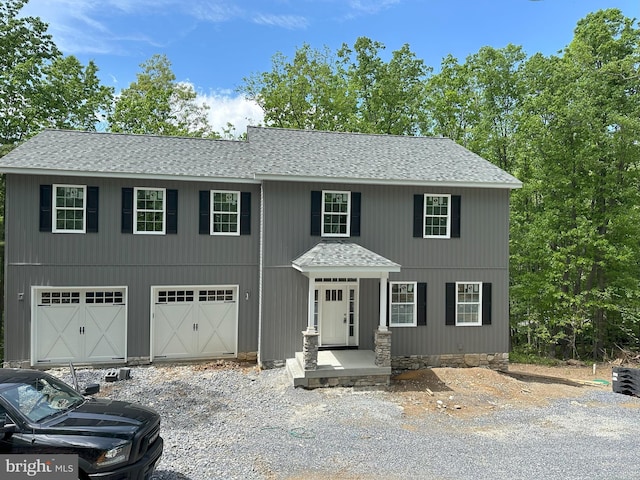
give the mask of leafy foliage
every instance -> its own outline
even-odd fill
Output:
[[[273,71],[253,75],[245,79],[240,91],[263,107],[266,124],[279,127],[394,134],[419,134],[420,119],[425,109],[424,81],[430,69],[405,45],[399,50],[393,52],[390,61],[384,62],[378,53],[385,48],[381,43],[362,37],[356,40],[353,49],[344,44],[334,55],[327,50],[315,50],[306,44],[297,50],[292,61],[279,53],[272,58]]]
[[[137,74],[137,80],[119,94],[116,100],[114,109],[108,118],[110,131],[126,133],[218,138],[220,136],[212,130],[207,119],[207,104],[197,104],[197,94],[191,84],[177,82],[169,61],[165,55],[155,55],[141,65],[142,72]]]
[[[48,26],[37,17],[19,17],[20,11],[27,2],[23,0],[0,1],[0,156],[5,154],[18,144],[44,128],[63,128],[95,130],[100,118],[98,113],[107,111],[111,105],[113,93],[112,89],[101,85],[97,77],[97,66],[91,62],[84,68],[74,56],[63,57],[47,31]]]

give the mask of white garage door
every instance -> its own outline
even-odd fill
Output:
[[[127,358],[127,287],[92,287],[70,288],[32,287],[32,300],[34,304],[32,310],[32,365],[42,365],[65,364],[70,361],[84,363],[109,362],[126,362]]]
[[[238,295],[238,286],[206,286],[164,287],[152,287],[152,297],[153,301],[151,322],[152,328],[151,360],[158,359],[195,359],[229,357],[237,357]]]

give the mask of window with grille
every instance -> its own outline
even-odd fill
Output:
[[[391,296],[389,304],[390,306],[390,326],[394,327],[403,326],[417,326],[416,316],[417,308],[417,295],[416,282],[390,282],[391,288],[390,290]]]
[[[350,212],[350,192],[328,191],[323,191],[322,200],[322,236],[328,236],[345,237],[349,236]]]
[[[157,234],[165,234],[166,202],[165,204],[166,193],[166,189],[158,189],[142,188],[136,187],[134,190],[134,233]]]
[[[86,186],[74,185],[53,185],[53,224],[52,231],[56,233],[84,233],[86,228],[85,223],[86,201]]]
[[[450,238],[450,211],[451,195],[430,195],[428,194],[424,196],[424,238]]]
[[[456,282],[456,325],[482,325],[482,311],[481,307],[482,301],[482,283],[478,282]]]
[[[240,235],[240,192],[236,191],[211,191],[211,198],[212,211],[211,220],[212,218],[211,233],[214,235]]]

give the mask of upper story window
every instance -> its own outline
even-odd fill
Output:
[[[390,282],[391,289],[390,290],[391,296],[389,304],[390,308],[389,325],[393,327],[404,326],[416,326],[417,310],[417,294],[416,282]]]
[[[85,221],[86,215],[86,186],[74,185],[53,185],[53,219],[52,232],[57,233],[84,233],[86,229],[86,225]]]
[[[323,191],[322,212],[322,236],[348,237],[350,230],[350,207],[351,193],[342,191]]]
[[[453,238],[460,238],[461,230],[461,196],[449,194],[429,194],[414,194],[414,201],[413,232],[413,237],[418,238],[446,239]]]
[[[426,194],[424,197],[424,238],[450,238],[450,231],[451,195],[434,195]]]
[[[456,282],[456,325],[482,325],[482,283],[478,282]]]
[[[166,191],[164,188],[156,189],[135,187],[134,190],[134,196],[135,200],[134,207],[134,233],[153,234],[165,234],[166,205],[165,201],[166,195]]]
[[[311,228],[310,232],[312,236],[335,237],[360,237],[361,210],[361,193],[348,191],[311,191]]]
[[[251,192],[216,190],[200,190],[199,195],[199,234],[206,235],[232,236],[251,235]]]
[[[211,235],[240,235],[240,217],[241,199],[240,192],[236,191],[220,191],[212,190],[211,195],[212,214],[211,217]]]

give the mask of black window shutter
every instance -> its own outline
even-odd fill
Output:
[[[445,325],[456,325],[456,294],[455,283],[446,283],[446,318]]]
[[[98,233],[98,218],[99,196],[99,187],[95,186],[88,186],[87,189],[86,222],[86,231],[89,233]]]
[[[251,231],[251,192],[241,192],[240,197],[241,210],[240,215],[240,235],[250,235]]]
[[[351,228],[350,236],[356,237],[360,237],[360,229],[361,207],[361,192],[351,192],[351,201],[350,230]]]
[[[177,234],[178,210],[178,190],[172,189],[166,189],[166,234]]]
[[[492,305],[492,283],[482,283],[482,325],[491,325],[492,317],[491,319]]]
[[[414,197],[414,206],[413,229],[413,237],[420,238],[424,238],[424,195],[420,195],[416,194]]]
[[[321,228],[322,206],[322,191],[311,191],[311,236],[321,236]]]
[[[199,191],[199,233],[208,235],[210,232],[210,191]]]
[[[133,233],[133,188],[129,187],[124,187],[126,188],[122,188],[122,202],[121,225],[121,233]]]
[[[39,221],[39,230],[42,232],[52,232],[52,185],[40,185],[40,198]]]
[[[460,238],[461,209],[461,195],[451,195],[451,238]]]
[[[423,326],[427,325],[427,283],[417,283],[417,326]]]

